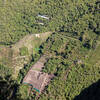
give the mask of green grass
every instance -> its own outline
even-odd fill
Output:
[[[89,64],[94,65],[96,64],[96,62],[100,61],[100,46],[98,46],[95,50],[91,51],[90,56],[88,62]]]
[[[12,45],[12,48],[8,47],[3,47],[4,50],[1,50],[0,53],[1,57],[0,55],[0,63],[10,67],[12,67],[13,72],[14,72],[13,76],[15,77],[13,78],[16,78],[20,69],[24,67],[24,63],[25,64],[29,63],[32,58],[32,55],[34,55],[38,53],[39,51],[40,50],[35,50],[35,48],[39,48],[39,47],[41,44],[42,43],[48,38],[49,35],[50,37],[51,32],[46,32],[48,33],[42,33],[40,34],[40,38],[35,37],[35,35],[29,34],[31,35],[27,35],[15,44]]]
[[[20,50],[20,54],[21,56],[25,56],[29,54],[28,49],[28,48],[24,46],[25,47],[21,47]]]
[[[21,99],[22,100],[26,100],[28,98],[29,94],[29,86],[27,85],[22,84],[18,90],[17,91],[17,97]],[[19,94],[20,94],[20,95],[19,96]]]

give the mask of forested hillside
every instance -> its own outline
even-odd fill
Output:
[[[0,20],[0,40],[1,44],[10,44],[14,43],[27,34],[32,34],[32,33],[48,31],[50,30],[55,31],[63,30],[74,34],[75,35],[83,35],[84,33],[88,35],[89,31],[93,30],[96,34],[99,34],[99,20],[100,22],[99,15],[99,1],[95,0],[89,1],[91,0],[79,0],[75,1],[67,0],[44,0],[19,0],[8,0],[6,1],[1,1],[0,4],[0,15],[1,13]],[[49,20],[43,19],[38,17],[38,14],[45,15],[49,16]],[[44,25],[40,25],[39,23],[41,22],[45,24]],[[87,31],[87,29],[88,30],[88,34]]]
[[[0,100],[38,100],[36,99],[43,100],[100,100],[99,93],[100,95],[100,86],[99,82],[100,78],[100,0],[1,0],[0,3],[0,45],[6,46],[10,46],[15,43],[28,34],[32,34],[52,31],[52,35],[43,43],[41,44],[37,52],[30,55],[31,56],[30,63],[25,65],[20,71],[16,80],[12,79],[12,71],[13,70],[2,64],[0,66]],[[50,57],[45,64],[45,66],[42,71],[55,76],[50,83],[41,94],[39,94],[31,89],[27,86],[22,84],[22,81],[29,69],[43,54],[48,54],[46,55]],[[23,48],[19,50],[22,50],[21,56],[27,52],[27,49]],[[95,88],[99,89],[96,92]],[[3,50],[0,48],[0,52]],[[97,84],[96,86],[91,84]],[[90,87],[92,86],[92,90]],[[7,91],[4,90],[7,89]]]

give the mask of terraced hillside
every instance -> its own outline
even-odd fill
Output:
[[[49,35],[50,37],[51,32],[45,32],[47,33],[43,33],[39,34],[39,36],[38,38],[36,34],[34,34],[25,36],[25,37],[15,44],[10,46],[11,47],[0,46],[1,49],[0,54],[0,63],[9,67],[12,68],[13,72],[14,70],[14,75],[12,76],[17,77],[19,70],[23,68],[25,64],[29,63],[32,58],[32,56],[30,55],[34,54],[34,55],[40,50],[36,50],[34,49],[39,48],[40,44],[45,41],[48,37]]]

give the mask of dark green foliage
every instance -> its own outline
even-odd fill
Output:
[[[52,74],[56,72],[59,67],[60,61],[59,59],[49,59],[48,63],[46,63],[45,68],[43,71],[47,73]]]
[[[0,9],[0,15],[1,13],[0,20],[0,44],[5,44],[7,45],[15,43],[20,39],[27,34],[31,34],[41,32],[52,31],[56,31],[39,47],[41,48],[37,54],[31,56],[34,58],[34,62],[33,59],[30,65],[25,65],[23,69],[21,69],[17,79],[17,80],[20,85],[22,81],[32,64],[34,64],[39,58],[41,54],[45,54],[45,52],[51,57],[47,62],[43,71],[44,72],[55,75],[54,79],[51,82],[46,88],[46,89],[43,94],[41,94],[39,99],[42,100],[73,100],[76,96],[80,94],[82,90],[98,80],[99,78],[100,80],[100,74],[99,51],[100,51],[98,47],[100,42],[99,40],[100,34],[100,23],[99,25],[100,19],[100,12],[99,10],[100,4],[98,0],[44,0],[13,0],[9,1],[0,1],[0,5],[2,5]],[[28,98],[26,88],[22,85],[18,88],[17,95],[18,99],[19,99],[23,98],[24,100]],[[1,65],[0,66],[1,75],[9,75],[9,69],[7,69]],[[28,49],[25,47],[21,48],[20,47],[20,52],[21,56],[28,55]],[[50,18],[48,20],[38,17],[38,14],[42,15],[46,15]],[[34,96],[30,96],[28,100],[36,99],[36,93],[34,93]],[[44,23],[44,25],[39,25],[40,22]],[[23,94],[27,96],[25,99],[23,96]]]
[[[0,100],[11,100],[11,97],[12,99],[15,94],[16,90],[16,89],[18,86],[16,82],[17,81],[12,80],[11,76],[7,76],[3,79],[0,78]]]
[[[22,86],[21,84],[17,90],[16,94],[16,98],[19,100],[28,100],[29,92],[29,86],[27,85],[22,84]]]
[[[67,58],[66,58],[62,56],[62,53],[58,55],[53,56],[54,58],[48,60],[48,61],[45,65],[46,67],[42,70],[45,72],[47,72],[55,75],[55,77],[51,82],[46,89],[45,93],[42,94],[39,100],[49,100],[47,99],[56,100],[73,100],[75,97],[77,95],[85,88],[92,84],[92,83],[97,81],[100,77],[100,68],[97,66],[95,66],[88,61],[86,62],[88,63],[80,61],[85,59],[87,59],[83,57],[86,55],[90,56],[89,55],[89,49],[85,48],[84,47],[80,41],[79,44],[77,40],[69,40],[69,42],[67,37],[66,42],[66,48],[62,48],[64,56],[65,55],[67,55]],[[54,38],[57,37],[57,33],[56,35],[52,35],[55,37],[52,37],[52,41],[54,41]],[[50,44],[49,42],[49,45],[53,45],[54,43],[54,42]],[[52,49],[48,49],[51,50],[52,52]],[[59,51],[59,50],[60,49],[56,50]],[[77,60],[80,59],[82,59],[81,60]],[[75,62],[76,60],[76,64]],[[86,98],[85,96],[84,98]],[[53,55],[53,52],[52,53]]]
[[[11,75],[12,75],[12,70],[8,67],[3,65],[0,65],[0,100],[11,100],[13,98],[13,96],[15,96],[15,93],[18,86],[17,82],[15,80],[14,81]],[[15,97],[14,98],[15,98]]]
[[[8,75],[8,76],[12,74],[12,69],[6,66],[0,64],[0,77],[4,77]]]
[[[20,1],[17,0],[13,1],[6,1],[6,3],[0,2],[1,7],[0,11],[2,16],[0,18],[1,22],[0,29],[1,29],[0,34],[0,43],[3,44],[10,44],[14,43],[27,34],[38,33],[36,32],[54,31],[63,31],[68,32],[71,34],[81,36],[79,35],[83,35],[83,33],[85,33],[89,30],[93,31],[94,33],[98,34],[100,33],[100,29],[99,20],[100,22],[99,8],[97,0],[93,0],[92,2],[88,0],[83,1],[77,0],[78,1],[62,0],[51,0],[53,1],[47,0],[33,0],[35,1],[27,0],[29,1],[22,0]],[[45,15],[49,16],[49,20],[48,20],[41,18],[38,17],[38,14]],[[45,24],[43,25],[37,24],[41,22]],[[8,18],[4,18],[5,15]],[[3,35],[5,32],[5,36]]]
[[[99,98],[100,90],[100,80],[99,80],[95,83],[94,83],[87,88],[82,91],[78,96],[76,96],[74,100],[90,100],[88,99],[95,100],[99,100],[100,96]]]

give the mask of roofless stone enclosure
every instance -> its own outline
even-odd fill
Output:
[[[47,60],[46,61],[46,57],[44,54],[30,69],[27,74],[23,80],[23,83],[26,84],[31,85],[33,88],[34,89],[40,93],[44,90],[45,86],[48,85],[48,84],[50,81],[54,76],[55,75],[50,75],[46,73],[41,72],[41,71],[44,66],[44,64]]]

